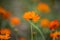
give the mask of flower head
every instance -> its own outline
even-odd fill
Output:
[[[9,12],[7,12],[3,15],[3,19],[9,19],[11,15],[11,13]]]
[[[50,36],[53,38],[60,38],[60,32],[53,32],[55,33],[51,33]]]
[[[6,34],[4,33],[9,34],[11,33],[9,29],[2,29],[0,30],[2,34]]]
[[[5,14],[6,12],[6,10],[4,8],[0,7],[0,14]]]
[[[0,39],[3,40],[8,40],[10,37],[11,31],[8,29],[1,29],[0,31],[1,35],[0,33]]]
[[[45,3],[39,3],[37,7],[37,9],[43,12],[50,12],[50,10],[49,6]]]
[[[25,12],[25,15],[24,13],[23,18],[27,20],[28,22],[28,20],[32,20],[33,22],[37,22],[39,19],[40,18],[39,15],[35,14],[35,12],[33,11],[29,12]]]
[[[45,18],[41,20],[40,25],[44,27],[50,26],[49,25],[50,21],[47,19]]]
[[[53,30],[57,29],[59,27],[59,23],[58,20],[53,20],[55,21],[50,22],[50,29]]]
[[[20,19],[17,17],[13,17],[10,19],[10,23],[13,25],[18,25],[20,23]]]
[[[7,12],[4,8],[0,7],[0,14],[3,19],[8,19],[10,16],[10,12]]]
[[[36,22],[40,19],[39,15],[37,15],[32,18],[33,20],[32,21]]]
[[[19,40],[26,40],[26,38],[24,37],[20,37]]]

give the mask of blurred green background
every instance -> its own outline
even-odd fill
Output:
[[[19,36],[17,36],[16,37],[17,34],[15,32],[15,35],[13,31],[12,33],[13,35],[11,39],[10,40],[18,40],[18,38],[20,36],[25,37],[28,39],[26,40],[31,40],[30,35],[30,27],[29,23],[22,18],[22,17],[24,13],[24,12],[29,11],[33,11],[31,10],[36,11],[37,11],[35,7],[36,7],[38,3],[42,2],[46,3],[50,6],[51,10],[52,11],[48,14],[44,14],[39,12],[37,13],[40,14],[42,18],[49,18],[47,19],[52,20],[56,19],[60,21],[60,0],[0,0],[0,6],[4,7],[5,9],[10,11],[14,17],[15,16],[16,16],[20,18],[22,23],[19,25],[14,27],[14,29],[17,29],[18,31],[18,32]],[[44,34],[46,38],[46,40],[52,40],[49,36],[49,30],[47,29],[42,30],[42,27],[41,29]],[[34,36],[34,40],[42,40],[42,39],[39,33],[37,32]],[[38,30],[33,29],[34,32]],[[38,24],[37,23],[37,25],[38,25]],[[44,33],[44,31],[45,31],[45,32]],[[16,38],[17,39],[15,39],[15,38]]]

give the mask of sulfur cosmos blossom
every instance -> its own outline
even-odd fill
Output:
[[[50,27],[49,25],[50,30],[54,30],[58,28],[59,27],[59,23],[58,20],[53,20],[55,21],[50,22]]]
[[[6,13],[6,10],[4,8],[0,7],[0,15],[1,13],[4,14]]]
[[[40,25],[43,27],[48,27],[50,22],[47,18],[45,18],[41,20]]]
[[[2,40],[6,40],[10,39],[10,35],[11,33],[10,29],[4,28],[2,29],[0,29],[0,39]]]
[[[55,33],[50,33],[50,37],[54,38],[57,39],[55,38],[60,38],[60,32],[53,32]]]
[[[13,17],[10,19],[10,23],[13,25],[18,25],[20,23],[20,19],[17,17]]]
[[[50,10],[49,6],[45,3],[40,3],[37,5],[37,9],[43,12],[50,12]]]
[[[19,40],[28,40],[24,37],[20,37]]]
[[[34,37],[37,33],[36,32],[32,32],[32,34]]]
[[[39,15],[34,12],[35,11],[31,11],[29,12],[25,12],[23,16],[23,18],[27,20],[28,21],[29,20],[33,20],[31,21],[36,22],[40,19]]]
[[[0,16],[4,19],[8,19],[11,15],[12,14],[4,9],[5,8],[0,7]]]
[[[11,13],[9,12],[7,12],[3,15],[3,19],[9,19],[11,15]]]

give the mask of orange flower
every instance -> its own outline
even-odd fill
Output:
[[[0,7],[0,15],[2,15],[2,18],[7,19],[10,17],[10,13],[5,10],[4,8]]]
[[[55,33],[51,33],[50,36],[53,38],[60,38],[60,32],[53,32]]]
[[[58,28],[59,26],[59,22],[57,20],[53,20],[55,21],[50,22],[50,29],[53,30]]]
[[[38,21],[40,17],[37,15],[33,17],[33,21],[36,22]]]
[[[20,22],[19,18],[15,17],[13,17],[10,19],[10,23],[13,25],[18,25]]]
[[[32,11],[30,12],[25,12],[25,15],[24,13],[23,18],[25,18],[27,20],[32,20],[33,22],[37,22],[38,21],[40,17],[36,14],[34,13],[36,12]]]
[[[3,15],[3,19],[7,19],[11,16],[10,12],[7,12]]]
[[[5,39],[3,40],[8,40],[10,37],[11,31],[8,29],[1,29],[0,31],[1,35],[0,33],[0,39],[2,40]]]
[[[5,14],[6,12],[6,10],[4,8],[0,7],[0,14]]]
[[[50,10],[49,6],[45,3],[39,3],[37,7],[37,9],[43,12],[50,12]]]
[[[48,19],[45,18],[41,20],[40,25],[44,27],[45,27],[49,26],[49,22],[50,23]]]
[[[24,37],[20,37],[19,40],[28,40]]]

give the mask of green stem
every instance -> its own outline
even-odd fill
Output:
[[[31,40],[33,40],[33,36],[32,31],[33,33],[32,24],[31,27]]]
[[[41,35],[43,40],[45,40],[45,38],[43,34],[40,29],[36,26],[30,21],[29,22],[34,28],[38,30]]]
[[[37,40],[37,33],[35,36],[36,40]]]

